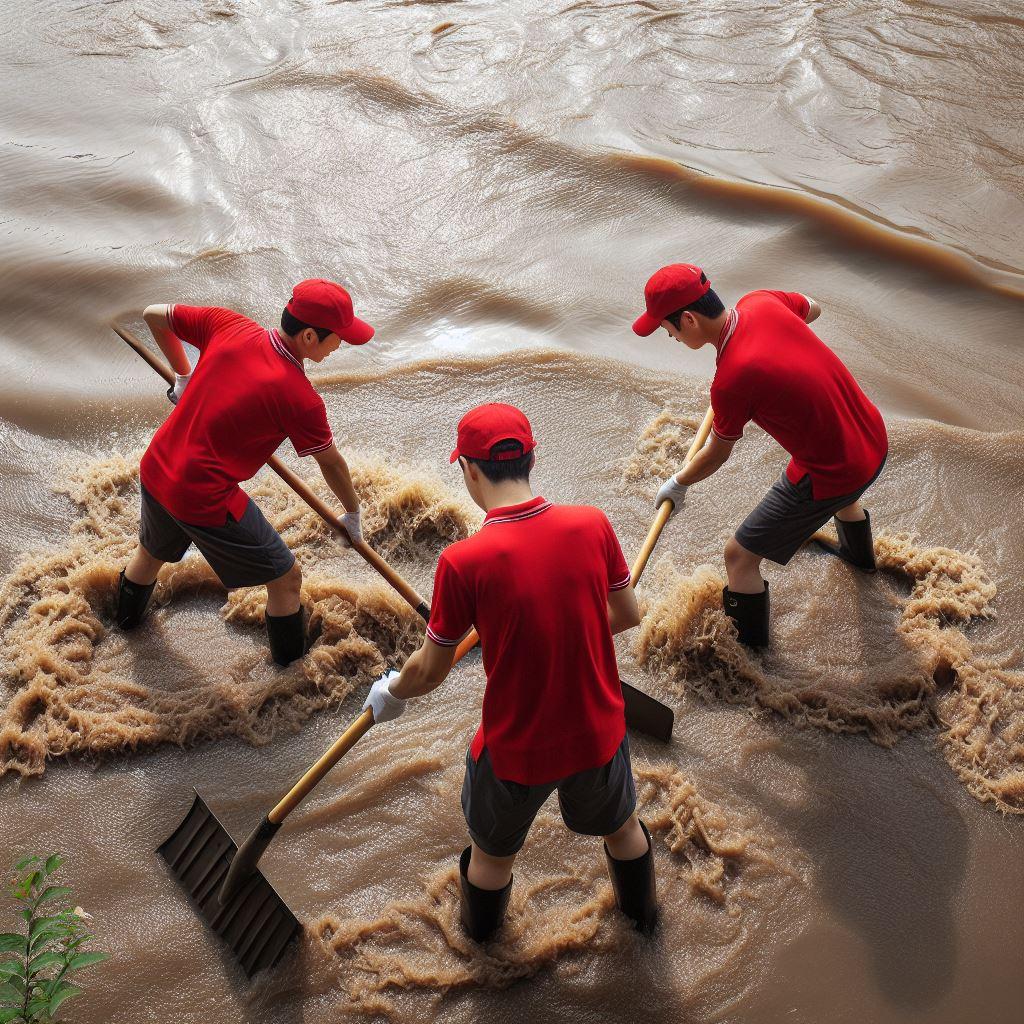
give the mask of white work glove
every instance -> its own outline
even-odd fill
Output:
[[[191,378],[191,372],[184,375],[175,373],[175,383],[167,389],[167,396],[171,403],[176,405],[180,399]]]
[[[372,685],[363,707],[372,709],[375,724],[395,719],[401,715],[405,709],[407,701],[392,695],[389,688],[391,683],[399,678],[400,673],[396,671],[388,671]]]
[[[663,484],[657,494],[655,503],[657,509],[667,500],[672,503],[672,510],[669,517],[670,520],[683,506],[688,485],[680,484],[676,481],[675,475],[671,475]]]
[[[361,527],[361,514],[358,510],[355,512],[346,512],[340,518],[341,522],[344,527],[347,534],[353,544],[358,544],[363,542],[363,537]]]

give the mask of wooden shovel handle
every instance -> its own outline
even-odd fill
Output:
[[[312,765],[295,785],[268,814],[269,820],[275,824],[281,823],[288,815],[308,794],[351,748],[374,724],[372,709],[367,708],[360,715],[316,762]]]
[[[425,621],[429,619],[429,605],[383,558],[366,543],[352,544],[353,549],[391,585],[417,612]],[[340,519],[325,502],[321,500],[301,478],[286,466],[275,456],[271,456],[266,464],[301,497],[328,525],[351,541]],[[159,374],[169,383],[174,383],[174,373],[130,332],[112,323],[113,330]]]
[[[666,500],[659,508],[632,569],[631,582],[635,588],[643,573],[664,528],[672,512],[672,502]],[[688,464],[703,447],[710,433],[713,420],[713,410],[710,405],[684,459],[684,466]]]

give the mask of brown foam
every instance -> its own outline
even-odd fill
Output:
[[[778,713],[797,724],[843,733],[865,733],[875,742],[890,747],[905,733],[939,724],[939,739],[948,761],[976,798],[994,802],[1003,812],[1024,813],[1024,677],[1018,672],[994,667],[977,657],[963,627],[994,615],[996,589],[976,555],[942,547],[924,547],[909,533],[877,538],[876,553],[879,568],[911,580],[910,594],[898,599],[893,631],[906,654],[869,670],[844,671],[831,650],[815,654],[813,675],[798,669],[789,651],[758,655],[739,644],[734,627],[721,608],[722,578],[706,565],[686,575],[665,559],[657,565],[652,599],[636,637],[635,650],[640,662],[676,689]]]
[[[682,466],[692,439],[701,421],[670,406],[659,413],[646,426],[637,441],[633,453],[623,462],[622,481],[625,490],[632,484],[663,480]]]
[[[415,612],[384,583],[354,584],[318,575],[312,570],[326,543],[336,544],[316,515],[275,477],[250,488],[305,568],[303,590],[313,644],[304,659],[282,671],[270,665],[262,626],[266,591],[261,587],[227,593],[202,558],[188,558],[161,571],[153,607],[172,605],[183,598],[209,594],[224,599],[223,619],[253,633],[253,647],[165,688],[141,681],[131,662],[136,651],[152,641],[145,626],[130,640],[110,628],[118,574],[135,547],[138,524],[137,462],[117,456],[70,471],[64,490],[80,511],[67,544],[58,551],[26,558],[0,585],[0,637],[5,657],[4,679],[9,697],[0,714],[0,773],[40,774],[51,757],[73,755],[97,757],[170,743],[187,744],[231,735],[262,745],[279,730],[293,730],[315,712],[342,700],[418,645],[422,626]],[[368,537],[388,550],[434,555],[449,540],[467,534],[470,523],[467,513],[435,482],[369,461],[355,470],[356,486],[365,499]]]
[[[577,954],[620,953],[636,938],[629,922],[616,910],[611,887],[604,876],[599,846],[580,839],[571,860],[583,862],[578,871],[531,874],[528,852],[520,859],[507,920],[493,940],[482,946],[467,939],[459,921],[458,871],[453,865],[426,878],[422,896],[387,903],[379,916],[368,921],[327,914],[310,927],[325,953],[344,971],[349,997],[361,1013],[396,1014],[396,993],[417,989],[441,996],[463,989],[502,989]],[[680,898],[696,897],[704,904],[702,926],[711,932],[716,949],[727,945],[736,956],[749,939],[740,923],[769,885],[778,893],[800,875],[797,862],[768,839],[762,823],[747,825],[738,813],[704,797],[674,766],[663,762],[636,770],[640,809],[654,837],[660,901],[676,915]],[[539,832],[563,827],[545,810],[533,828]],[[678,893],[676,883],[681,877],[686,890]]]

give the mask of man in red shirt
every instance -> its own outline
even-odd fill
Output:
[[[488,514],[479,533],[446,549],[437,567],[427,638],[399,673],[390,672],[375,683],[364,706],[373,709],[375,723],[399,716],[408,698],[430,693],[448,676],[458,642],[476,625],[487,679],[480,726],[467,755],[462,803],[472,843],[460,856],[462,921],[470,936],[482,942],[501,925],[508,903],[513,863],[541,806],[556,789],[564,822],[574,833],[602,837],[618,905],[644,932],[653,928],[656,914],[653,857],[649,833],[635,813],[636,798],[613,635],[639,623],[638,608],[619,543],[605,514],[593,507],[557,505],[533,494],[529,482],[536,447],[529,421],[516,407],[491,403],[471,410],[461,419],[452,463],[458,459],[470,497]]]
[[[323,401],[304,373],[304,359],[320,362],[344,343],[359,345],[371,340],[373,329],[354,315],[349,294],[335,282],[316,279],[299,282],[282,314],[280,329],[268,330],[236,312],[224,308],[152,304],[143,316],[177,376],[167,395],[175,406],[145,452],[140,465],[142,508],[139,545],[120,578],[116,621],[125,630],[140,623],[163,563],[179,561],[193,542],[228,589],[260,585],[267,586],[266,620],[273,659],[284,666],[304,653],[305,633],[300,597],[301,571],[291,551],[238,484],[254,475],[287,437],[299,456],[312,455],[319,464],[325,480],[347,511],[341,518],[351,539],[361,541],[359,505],[346,462],[336,448]],[[201,354],[193,371],[181,339],[195,346]]]
[[[672,338],[695,350],[709,343],[717,350],[716,370],[711,389],[713,431],[708,444],[658,491],[656,506],[672,501],[673,515],[681,508],[688,486],[710,476],[726,462],[749,420],[761,426],[792,456],[786,471],[728,542],[724,551],[729,584],[722,593],[725,610],[736,624],[740,640],[751,646],[766,646],[769,634],[769,587],[759,573],[764,557],[783,566],[829,518],[835,517],[840,545],[821,545],[865,573],[876,571],[870,519],[859,499],[882,471],[889,447],[884,421],[842,362],[808,327],[822,312],[816,302],[798,293],[755,291],[741,298],[734,309],[726,309],[699,267],[677,263],[661,269],[649,279],[645,289],[646,310],[632,326],[636,335],[649,336],[661,325]]]

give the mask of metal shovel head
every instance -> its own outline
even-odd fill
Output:
[[[625,704],[625,715],[627,727],[650,736],[663,742],[667,742],[671,739],[674,723],[674,713],[671,708],[628,683],[620,680]]]
[[[188,814],[173,834],[158,848],[158,852],[184,888],[205,924],[226,943],[248,977],[279,962],[291,941],[301,929],[299,922],[267,880],[256,869],[226,904],[222,905],[218,898],[223,880],[238,849],[227,831],[196,790],[195,800]]]

